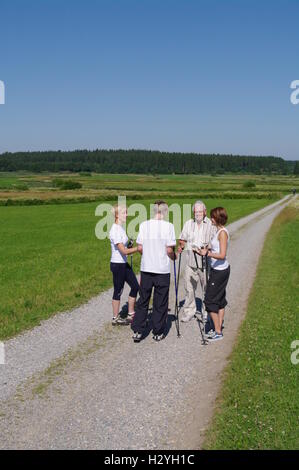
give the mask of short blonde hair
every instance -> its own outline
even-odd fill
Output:
[[[125,205],[121,205],[117,204],[112,207],[112,212],[114,215],[115,220],[119,217],[119,213],[122,209],[126,210],[126,206]]]

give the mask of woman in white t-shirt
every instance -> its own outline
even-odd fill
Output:
[[[137,294],[139,290],[139,284],[131,266],[127,262],[127,255],[131,255],[138,251],[137,247],[128,247],[129,240],[125,231],[122,226],[125,222],[127,217],[127,211],[125,206],[114,206],[115,223],[112,226],[109,235],[111,246],[111,252],[110,269],[113,275],[113,281],[114,289],[112,302],[113,314],[112,324],[127,324],[128,320],[132,321],[135,311],[135,305]],[[123,319],[119,314],[120,306],[120,300],[125,282],[127,282],[131,288],[128,300],[128,315],[127,319]]]
[[[199,254],[204,256],[207,255],[211,260],[211,267],[209,279],[207,285],[204,302],[206,309],[209,313],[213,321],[215,329],[215,333],[211,335],[210,340],[215,341],[223,339],[222,326],[224,318],[225,308],[227,304],[226,295],[226,288],[230,274],[230,266],[227,259],[227,251],[229,239],[229,235],[228,230],[224,227],[228,218],[226,210],[222,207],[215,207],[210,213],[212,224],[216,226],[217,231],[210,241],[210,250],[205,249],[199,250]]]

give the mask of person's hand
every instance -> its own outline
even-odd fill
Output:
[[[208,252],[208,248],[203,248],[199,250],[199,254],[202,256],[205,256]]]
[[[181,246],[179,246],[178,248],[178,252],[180,255],[183,251],[185,249]]]
[[[129,239],[128,243],[127,244],[127,248],[129,248],[129,249],[133,247],[134,243],[133,239]]]
[[[200,250],[196,245],[192,245],[192,250],[198,254],[200,254]]]

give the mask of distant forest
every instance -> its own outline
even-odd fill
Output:
[[[249,173],[260,174],[265,173],[288,174],[298,174],[298,162],[285,160],[279,157],[268,156],[264,157],[212,154],[176,153],[142,150],[91,150],[27,152],[5,153],[0,154],[0,171],[11,171],[26,170],[32,172],[41,172],[45,171],[54,172],[68,171],[75,172],[122,173],[157,174],[192,174],[209,173],[213,174],[234,173]]]

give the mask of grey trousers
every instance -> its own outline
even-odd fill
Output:
[[[199,286],[199,296],[203,303],[205,284],[205,273],[199,269],[190,267],[191,266],[186,265],[185,270],[184,282],[185,288],[185,301],[183,309],[183,319],[191,319],[194,315],[196,311],[196,291]]]

